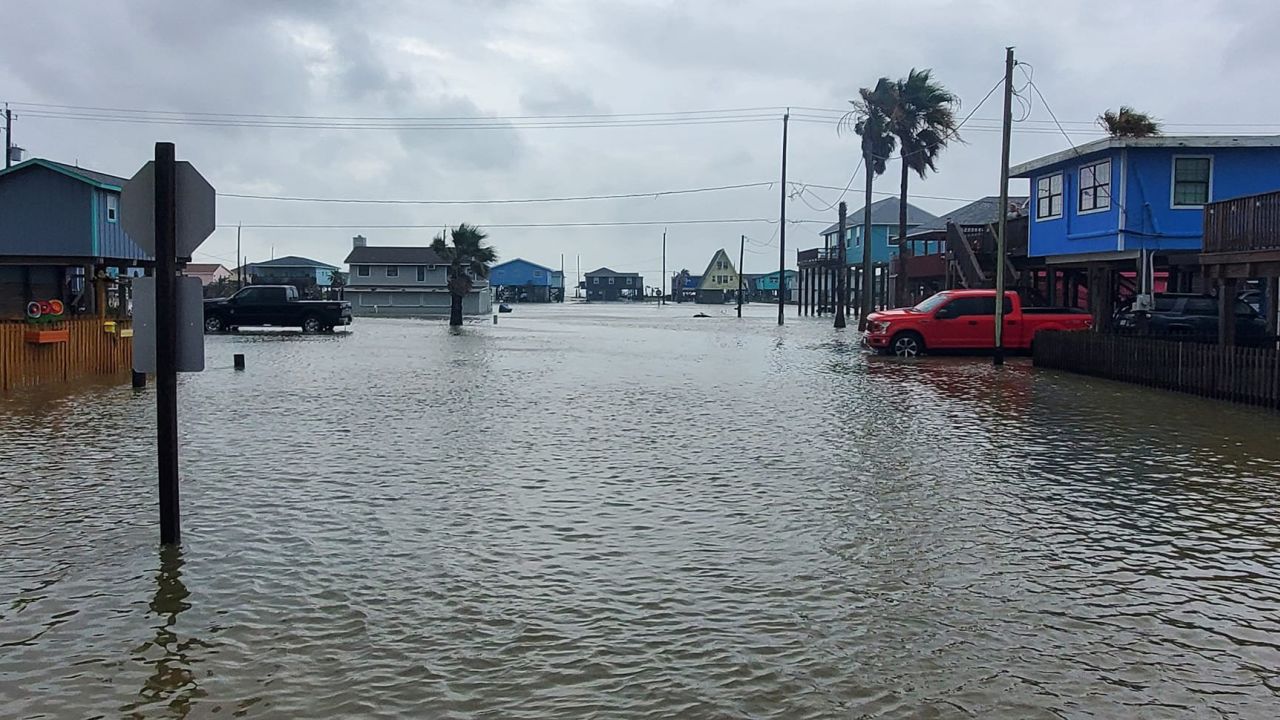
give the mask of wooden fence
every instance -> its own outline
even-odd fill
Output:
[[[7,391],[14,388],[66,381],[85,376],[127,373],[132,365],[132,340],[129,321],[116,321],[115,332],[108,332],[101,318],[68,320],[49,326],[36,327],[25,323],[0,321],[0,391]],[[46,336],[51,342],[36,343],[30,333],[38,330],[47,333],[65,331],[65,340],[60,335]]]
[[[1128,382],[1276,409],[1280,409],[1280,352],[1272,348],[1226,347],[1217,345],[1088,332],[1045,332],[1037,335],[1033,352],[1035,365]]]

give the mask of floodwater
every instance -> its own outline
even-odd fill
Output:
[[[531,307],[451,333],[440,321],[358,320],[349,336],[250,335],[209,338],[207,372],[180,378],[184,545],[176,552],[157,548],[152,396],[113,381],[0,396],[0,718],[395,718],[1276,718],[1280,704],[1280,416],[1178,395],[1032,369],[1024,359],[996,372],[985,360],[869,358],[825,320],[789,318],[780,330],[766,306],[694,320],[695,306],[577,306]],[[248,371],[231,370],[232,353],[246,353]]]

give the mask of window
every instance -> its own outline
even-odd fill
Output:
[[[1110,160],[1104,160],[1080,167],[1079,202],[1078,213],[1084,213],[1102,211],[1110,208],[1111,164]]]
[[[1036,216],[1038,220],[1048,220],[1062,217],[1063,207],[1063,175],[1060,173],[1039,178],[1037,182],[1037,211]]]
[[[370,267],[367,265],[357,265],[356,268],[356,272],[358,276],[364,277],[368,277],[370,274]]]
[[[993,316],[995,312],[994,296],[989,297],[962,297],[956,299],[946,306],[951,317],[970,316]],[[1007,314],[1012,312],[1012,300],[1006,297],[1003,304],[1003,312]]]
[[[1173,163],[1172,207],[1199,207],[1209,202],[1212,171],[1212,157],[1174,157]]]
[[[387,265],[385,271],[386,277],[398,277],[399,273],[399,266],[393,265]]]
[[[107,221],[111,223],[117,222],[118,216],[118,204],[119,198],[114,195],[106,195],[106,207]]]
[[[534,270],[533,273],[533,277],[537,278],[541,278],[543,276],[543,272],[540,270]]]
[[[1218,313],[1218,301],[1214,298],[1187,298],[1184,310],[1184,314],[1210,317],[1215,317]]]
[[[424,282],[426,274],[426,266],[417,266],[417,282]]]
[[[615,278],[613,277],[609,277],[608,280],[608,284],[613,285],[615,284]]]
[[[631,278],[626,278],[626,284],[629,286],[633,284],[633,279]]]
[[[592,283],[596,285],[598,285],[600,280],[597,276],[596,278],[592,278]]]

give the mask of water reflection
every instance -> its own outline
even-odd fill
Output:
[[[181,548],[176,546],[162,546],[159,553],[160,564],[155,576],[156,591],[149,605],[151,616],[160,623],[155,626],[155,638],[133,649],[133,660],[150,667],[150,672],[138,694],[138,700],[120,707],[121,712],[132,718],[145,718],[148,710],[163,705],[168,717],[186,718],[197,700],[207,695],[198,682],[195,669],[198,660],[195,656],[199,651],[212,649],[210,645],[195,637],[181,637],[178,628],[179,615],[193,607],[188,600],[190,593],[181,578],[184,562]]]

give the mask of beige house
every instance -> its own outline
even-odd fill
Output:
[[[696,294],[696,303],[721,304],[736,298],[736,294],[739,290],[740,277],[724,248],[716,252],[701,277]]]
[[[224,279],[230,279],[234,276],[230,271],[221,264],[199,263],[188,263],[185,268],[185,275],[192,277],[196,277],[200,279],[202,286],[206,286]]]

